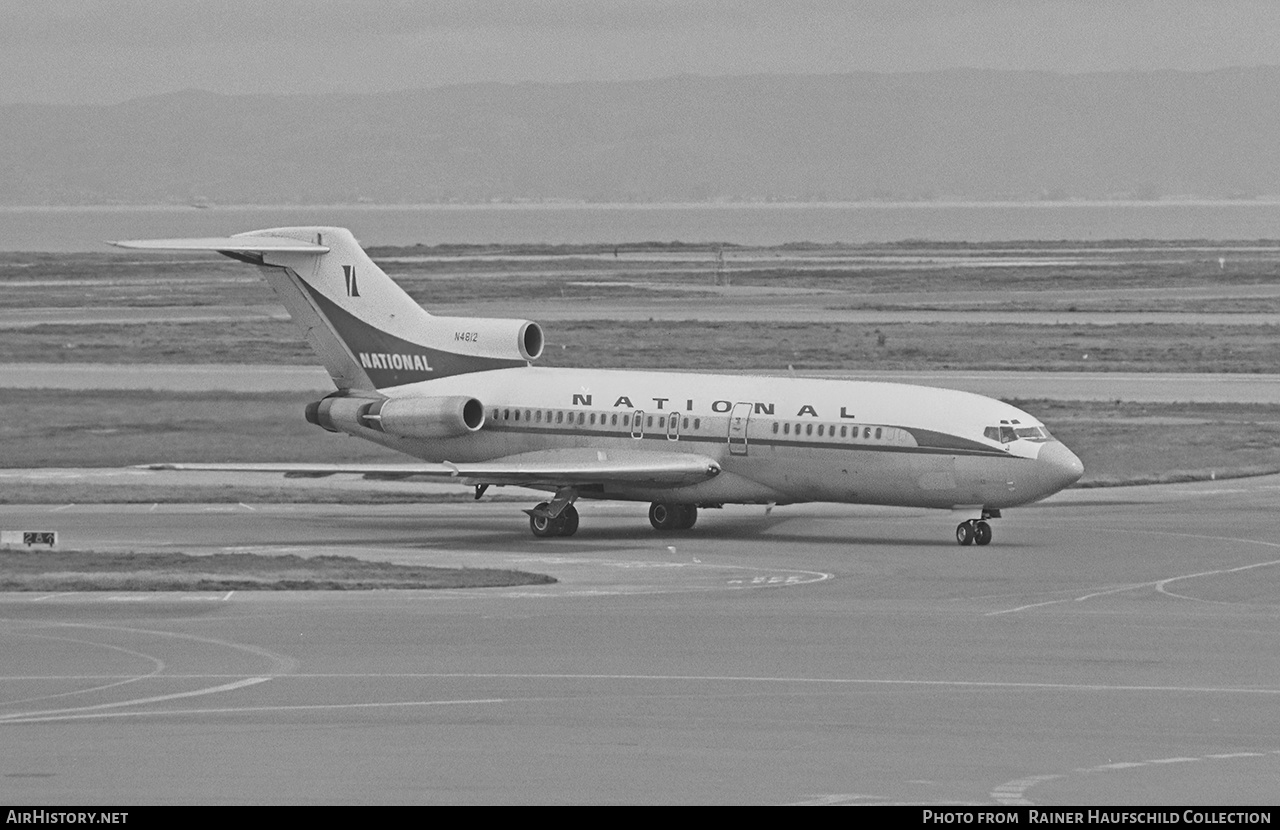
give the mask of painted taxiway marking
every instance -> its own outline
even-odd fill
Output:
[[[884,801],[887,797],[862,794],[828,794],[830,795],[815,796],[803,801],[791,802],[785,806],[826,806],[868,800]]]
[[[1113,762],[1074,770],[1074,774],[1089,774],[1138,769],[1161,765],[1195,763],[1203,761],[1269,757],[1273,755],[1280,755],[1280,749],[1261,752],[1242,752],[1209,754],[1197,757],[1181,756],[1134,761]],[[1030,776],[1001,784],[990,792],[991,798],[1002,805],[1031,805],[1035,803],[1026,797],[1027,790],[1036,785],[1048,781],[1066,778],[1067,773]]]
[[[72,713],[76,710],[65,710],[69,713],[44,715],[35,712],[35,716],[16,715],[9,719],[0,719],[0,726],[11,724],[20,724],[100,718],[145,717],[168,717],[180,715],[205,715],[303,711],[328,711],[348,709],[370,709],[439,706],[452,705],[477,705],[506,703],[506,699],[473,699],[463,700],[409,701],[371,703],[319,704],[231,707],[200,709],[165,709],[142,711],[105,711],[89,713]],[[262,681],[270,678],[259,678],[248,682]],[[229,688],[237,684],[228,684]]]
[[[261,647],[213,638],[177,632],[120,626],[84,623],[57,622],[28,626],[32,629],[50,628],[56,630],[74,629],[150,636],[163,640],[202,644],[242,652],[267,661],[271,665],[268,670],[256,673],[256,675],[267,677],[289,675],[297,669],[298,661],[294,658],[278,654]],[[235,675],[184,675],[190,678],[224,678]],[[180,677],[176,675],[165,675],[165,677]]]
[[[152,670],[144,674],[118,679],[113,682],[82,689],[27,698],[3,701],[3,705],[10,706],[38,701],[88,694],[153,678],[161,673],[166,667],[165,661],[157,657],[120,646],[73,638],[56,636],[51,634],[40,634],[27,631],[16,632],[19,636],[23,636],[89,646],[118,652],[147,661],[152,662]]]
[[[44,710],[0,715],[0,725],[11,723],[26,723],[45,720],[60,720],[79,717],[91,717],[90,713],[101,713],[106,710],[132,706],[139,706],[148,704],[225,692],[269,681],[271,677],[252,677],[217,686],[184,692],[57,710]]]
[[[1064,777],[1059,774],[1032,776],[1007,782],[992,790],[990,794],[991,798],[1001,805],[1030,805],[1034,803],[1025,798],[1025,791],[1039,783]]]
[[[599,682],[632,681],[672,683],[711,683],[798,684],[839,686],[875,686],[983,690],[1038,690],[1067,692],[1209,694],[1280,696],[1280,687],[1181,686],[1175,685],[1140,685],[999,681],[808,677],[800,676],[700,675],[590,674],[556,673],[464,673],[399,672],[347,673],[297,672],[290,667],[282,667],[281,671],[256,674],[259,680],[274,679],[278,681],[327,679],[390,680],[502,680],[555,681],[570,680]],[[91,675],[0,675],[0,681],[35,680],[82,680],[131,678],[133,674],[95,674]],[[245,675],[206,673],[168,673],[160,677],[166,680],[222,680]],[[181,635],[185,639],[220,644],[203,638]],[[221,643],[254,652],[254,647]]]
[[[1082,602],[1101,597],[1147,588],[1151,588],[1160,593],[1173,598],[1204,602],[1214,602],[1171,592],[1166,587],[1169,583],[1200,578],[1237,573],[1255,569],[1280,565],[1280,559],[1252,563],[1235,567],[1179,575],[1133,584],[1099,590],[1076,597],[1051,600],[987,613],[983,616],[990,617],[1008,614],[1070,602]],[[1280,548],[1280,543],[1263,540],[1232,537],[1226,537],[1158,531],[1141,531],[1115,530],[1111,532],[1143,535],[1172,536],[1209,541],[1226,542],[1275,548]]]

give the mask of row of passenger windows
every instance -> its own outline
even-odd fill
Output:
[[[791,435],[802,437],[836,438],[859,441],[883,441],[889,443],[903,443],[906,436],[906,432],[893,427],[836,425],[837,424],[776,422],[772,426],[772,433],[786,436]]]
[[[560,424],[590,426],[620,426],[628,429],[632,427],[632,413],[601,413],[580,411],[516,409],[493,409],[492,414],[493,420],[509,421],[542,424]],[[641,414],[636,416],[637,426],[643,416],[645,428],[656,428],[664,430],[668,428],[667,415],[646,415]],[[701,429],[701,418],[670,416],[674,419],[683,421],[677,426],[684,431],[691,428],[695,431]]]
[[[517,409],[503,408],[491,410],[492,420],[535,424],[619,427],[637,433],[643,429],[666,431],[674,438],[680,432],[701,431],[702,418],[674,415],[634,414],[630,412],[602,413],[583,411]],[[907,432],[894,427],[860,426],[806,422],[802,423],[773,421],[771,426],[772,434],[802,439],[814,438],[841,439],[856,441],[876,441],[893,444],[912,443]]]

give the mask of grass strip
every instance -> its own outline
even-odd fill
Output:
[[[479,568],[445,568],[397,564],[330,555],[311,557],[233,553],[195,556],[182,553],[115,553],[21,549],[0,551],[0,591],[43,592],[82,591],[369,590],[460,589],[554,584],[557,580],[547,575],[512,570]]]

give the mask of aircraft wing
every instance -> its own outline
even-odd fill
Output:
[[[131,249],[252,253],[266,252],[323,254],[331,250],[328,246],[281,237],[259,236],[234,236],[203,238],[127,240],[113,241],[107,243],[117,247]]]
[[[719,463],[709,457],[684,453],[601,450],[585,448],[530,452],[483,462],[382,464],[268,463],[179,463],[142,465],[141,469],[160,470],[282,473],[302,477],[319,477],[337,474],[353,474],[383,478],[422,477],[456,481],[460,483],[555,487],[597,484],[628,484],[658,486],[678,486],[696,483],[717,476],[721,469]]]

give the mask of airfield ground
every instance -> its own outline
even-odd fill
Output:
[[[1278,652],[1280,476],[1220,479],[1280,468],[1276,408],[1256,388],[1275,385],[1280,296],[1280,248],[1272,243],[725,248],[678,246],[374,251],[385,267],[434,312],[534,318],[547,326],[547,364],[789,372],[894,368],[905,373],[980,367],[1010,370],[999,384],[1085,459],[1085,485],[1195,478],[1194,483],[1070,490],[1001,518],[990,547],[956,547],[947,512],[843,505],[726,506],[677,539],[652,532],[641,504],[585,503],[576,537],[535,541],[511,492],[477,502],[445,485],[246,476],[140,472],[127,466],[160,460],[372,460],[393,455],[303,424],[300,407],[322,391],[272,385],[248,363],[314,364],[257,273],[216,258],[3,255],[2,359],[82,366],[4,390],[0,418],[0,528],[57,529],[63,555],[29,551],[0,560],[0,573],[27,578],[26,590],[0,591],[0,792],[15,804],[680,803],[1006,805],[1055,804],[1272,804],[1280,771]],[[343,574],[348,587],[408,586],[439,571],[544,573],[557,581],[470,590],[244,590]],[[216,375],[253,381],[258,392],[174,391],[159,380]],[[151,366],[124,373],[94,361]]]

